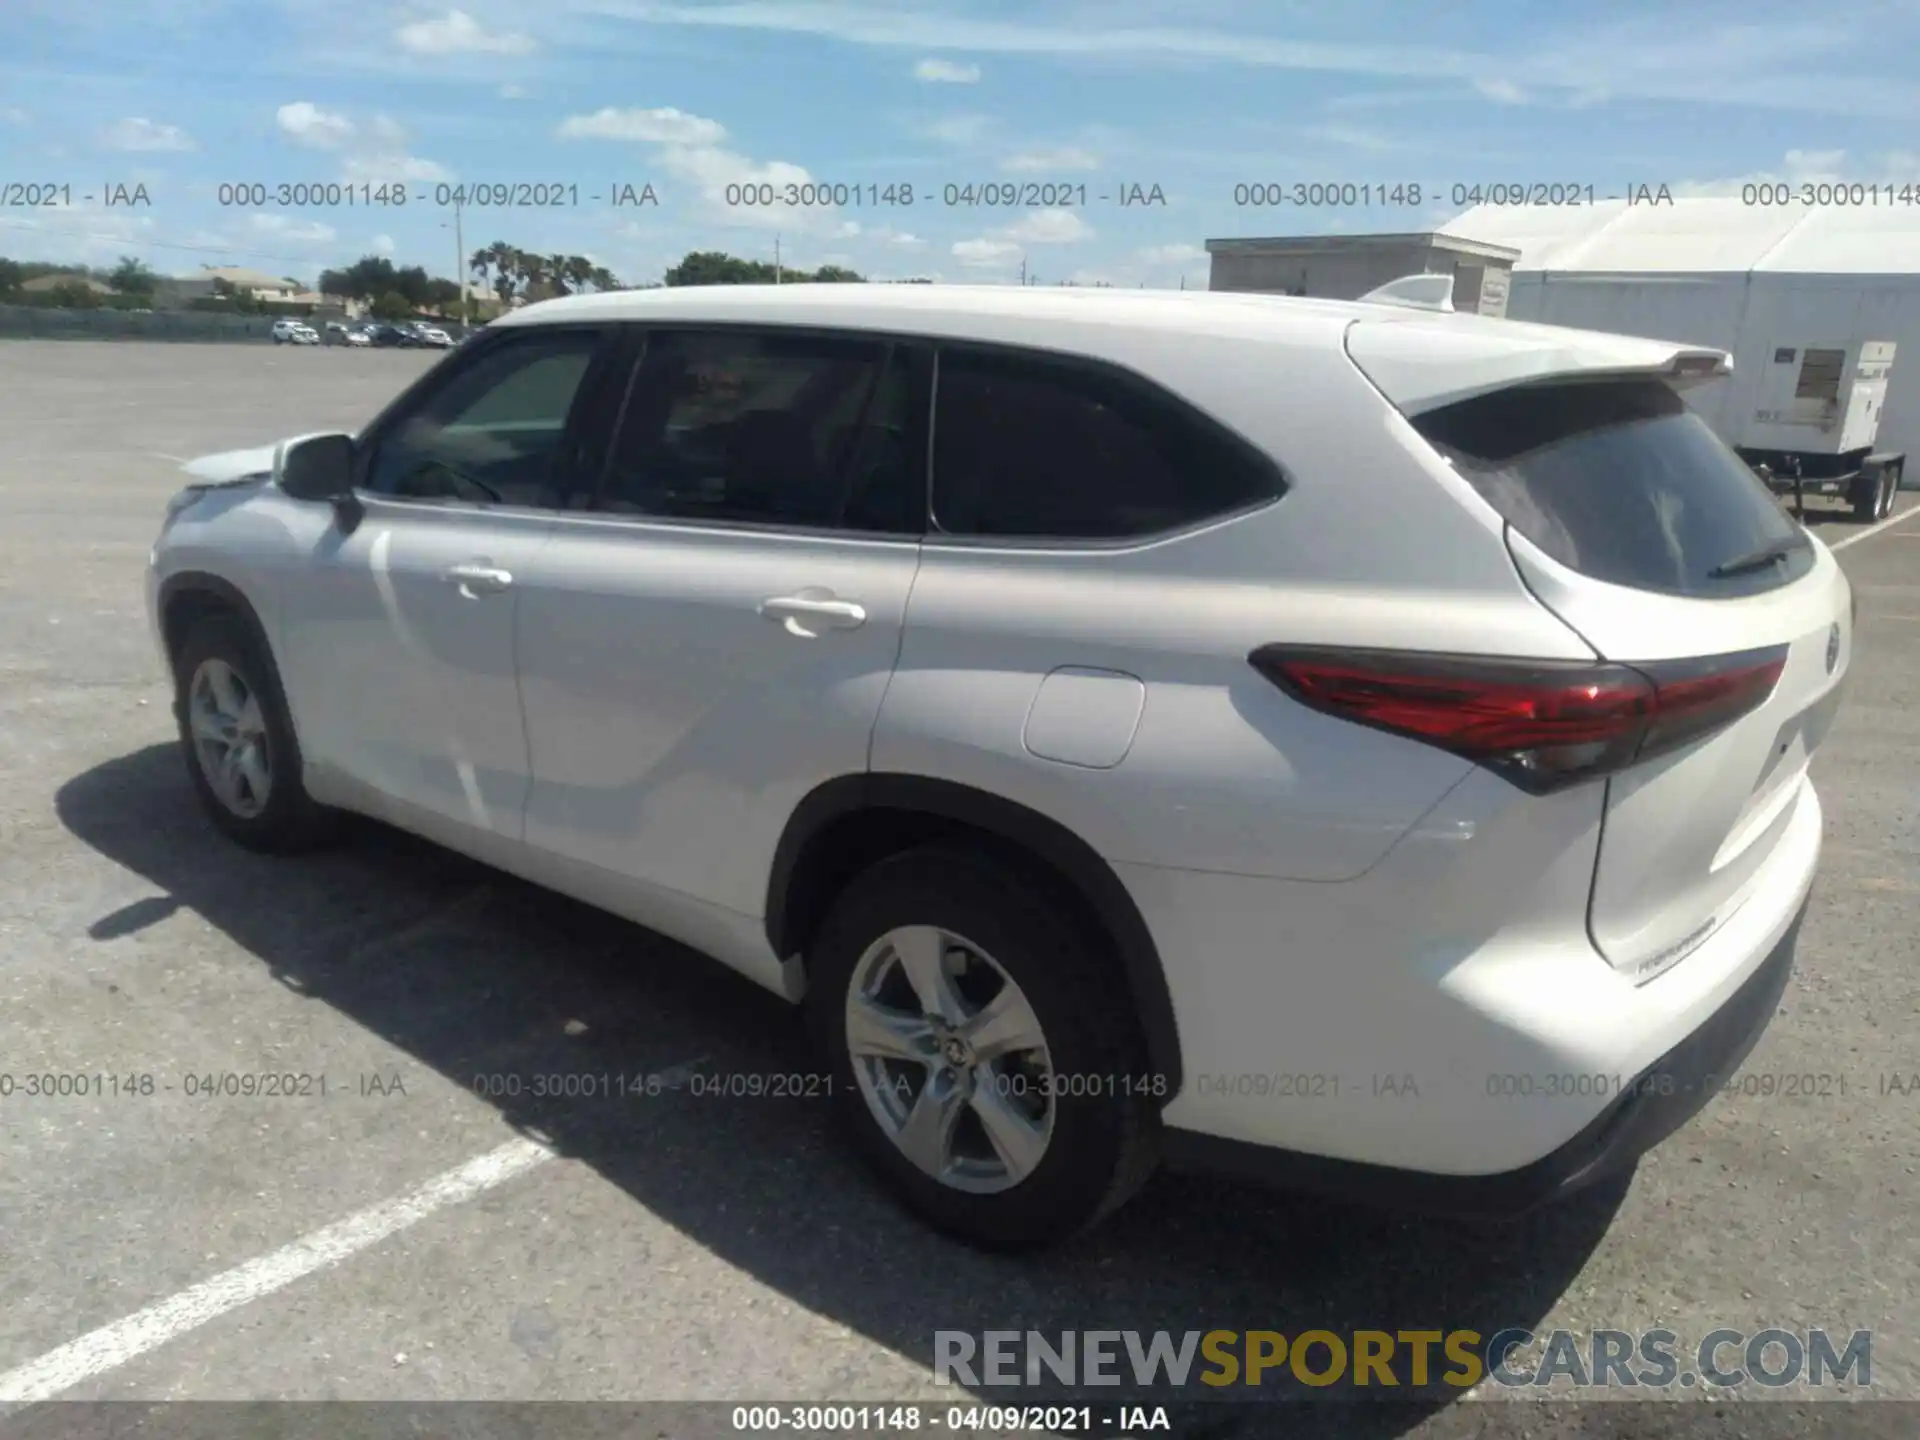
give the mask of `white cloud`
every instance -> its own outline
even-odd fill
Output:
[[[1016,222],[998,233],[1008,240],[1030,244],[1058,244],[1075,243],[1091,238],[1094,232],[1075,211],[1059,208],[1033,210]]]
[[[1030,212],[1014,223],[982,236],[958,242],[951,247],[951,254],[970,269],[1009,269],[1024,256],[1029,247],[1077,243],[1092,238],[1094,231],[1073,210],[1045,209]]]
[[[508,100],[521,100],[530,98],[530,92],[523,86],[516,84],[507,84],[500,87],[498,94],[500,98]]]
[[[652,146],[656,166],[697,191],[710,219],[719,223],[817,234],[838,232],[847,223],[836,208],[824,205],[788,204],[783,197],[786,191],[811,186],[814,178],[804,167],[783,161],[759,161],[726,147],[728,132],[719,122],[672,108],[624,109],[609,107],[593,113],[568,117],[556,131],[560,138],[628,141]],[[754,203],[763,196],[769,203]]]
[[[961,264],[971,269],[1007,269],[1020,258],[1023,249],[1013,242],[982,237],[958,242],[951,247],[952,253]]]
[[[133,253],[154,263],[143,247],[154,238],[156,224],[152,216],[117,207],[83,203],[34,208],[30,219],[10,224],[6,232],[6,252],[12,259],[60,262],[76,265],[112,265],[122,254]]]
[[[343,164],[343,178],[352,183],[380,184],[390,182],[441,182],[453,178],[450,170],[434,161],[405,153],[376,151],[349,156]]]
[[[923,127],[922,132],[926,137],[951,146],[964,148],[979,142],[993,125],[991,117],[980,115],[958,115],[933,122]]]
[[[1098,169],[1101,163],[1099,157],[1084,148],[1074,147],[1024,151],[1007,157],[1002,163],[1005,170],[1022,173],[1080,171]]]
[[[1461,83],[1497,74],[1533,93],[1556,90],[1563,97],[1595,93],[1754,109],[1912,118],[1920,109],[1920,94],[1901,73],[1872,67],[1875,57],[1910,51],[1915,37],[1899,10],[1879,5],[1800,18],[1732,18],[1676,27],[1668,14],[1602,15],[1506,54],[1428,45],[1309,39],[1203,23],[1190,6],[1164,1],[1131,8],[1141,23],[1108,17],[1089,24],[1072,15],[1036,19],[961,15],[952,7],[882,5],[856,0],[816,0],[791,4],[762,0],[720,0],[699,4],[668,0],[589,0],[593,14],[649,24],[804,34],[886,49],[1098,58],[1152,65],[1216,64],[1289,71]]]
[[[406,128],[383,114],[359,124],[344,114],[322,110],[309,102],[302,101],[280,106],[275,119],[281,131],[298,144],[342,154],[342,178],[350,183],[431,182],[451,179],[451,172],[436,162],[409,154]]]
[[[343,115],[322,110],[310,102],[302,101],[283,105],[276,111],[276,123],[282,132],[299,143],[322,149],[337,149],[350,142],[355,133],[353,124]]]
[[[1308,126],[1301,131],[1303,138],[1317,143],[1376,153],[1382,153],[1406,148],[1403,142],[1364,128],[1338,123]]]
[[[1526,91],[1510,80],[1502,78],[1488,78],[1474,80],[1474,88],[1483,97],[1496,103],[1508,105],[1523,105],[1528,103],[1530,98]]]
[[[981,79],[981,70],[977,64],[957,62],[936,58],[926,58],[917,63],[913,70],[914,78],[924,83],[974,84]]]
[[[463,54],[524,55],[536,48],[534,38],[521,32],[489,31],[471,15],[459,9],[451,9],[435,19],[416,21],[401,25],[395,32],[395,39],[403,50],[416,55],[435,56]]]
[[[702,147],[715,146],[725,140],[727,132],[718,122],[686,113],[672,107],[649,109],[606,107],[592,114],[568,117],[559,128],[559,138],[623,140],[674,146]]]
[[[101,143],[107,148],[124,151],[143,152],[186,152],[196,148],[192,139],[178,126],[158,123],[146,118],[135,117],[124,119],[107,128],[101,135]]]
[[[1145,264],[1157,266],[1176,266],[1194,263],[1206,259],[1207,253],[1203,247],[1187,243],[1171,243],[1142,249],[1138,253],[1138,258]]]
[[[1911,183],[1913,155],[1902,152],[1887,153],[1877,164],[1850,164],[1845,150],[1795,150],[1787,151],[1778,167],[1722,179],[1681,181],[1669,187],[1676,197],[1730,198],[1739,196],[1745,187],[1758,184],[1785,184],[1790,186],[1842,182],[1873,183]]]
[[[374,236],[370,244],[371,250],[377,254],[390,257],[396,252],[397,247],[392,237],[384,233]]]
[[[29,121],[29,113],[19,107],[0,107],[0,119],[14,125],[26,125]]]
[[[917,249],[925,246],[927,242],[921,237],[909,232],[896,230],[883,225],[870,232],[868,238],[885,245],[903,249]]]
[[[249,217],[250,228],[256,233],[282,241],[304,244],[327,244],[337,239],[337,231],[332,227],[316,221],[303,221],[284,215],[265,213],[255,213]]]

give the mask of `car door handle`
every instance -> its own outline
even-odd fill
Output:
[[[461,593],[469,598],[476,598],[483,594],[497,593],[510,587],[514,579],[509,571],[489,565],[474,563],[451,566],[443,572],[444,578],[459,587]]]
[[[768,598],[760,604],[758,613],[767,618],[781,621],[787,632],[801,638],[812,638],[825,629],[853,629],[865,623],[867,616],[865,609],[857,603],[822,594],[800,594]]]

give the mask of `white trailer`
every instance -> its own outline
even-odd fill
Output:
[[[1722,424],[1734,434],[1734,447],[1776,492],[1793,495],[1797,512],[1804,514],[1805,496],[1815,494],[1844,499],[1859,520],[1883,519],[1891,510],[1904,472],[1904,453],[1876,451],[1875,445],[1897,346],[1889,341],[1793,343],[1789,341],[1752,347],[1760,352],[1736,357],[1722,405]]]

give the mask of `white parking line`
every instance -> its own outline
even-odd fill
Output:
[[[256,1258],[47,1353],[0,1375],[0,1406],[38,1403],[132,1360],[228,1312],[333,1265],[450,1206],[467,1201],[554,1158],[554,1152],[528,1139],[516,1139],[441,1175],[408,1194],[374,1206],[314,1232],[266,1256]]]
[[[1916,505],[1885,520],[1830,544],[1828,548],[1833,551],[1841,550],[1884,530],[1920,515],[1920,505]]]

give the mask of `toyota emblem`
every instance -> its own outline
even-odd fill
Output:
[[[1841,630],[1836,621],[1830,628],[1825,657],[1825,666],[1827,673],[1831,674],[1835,670],[1841,649]]]

